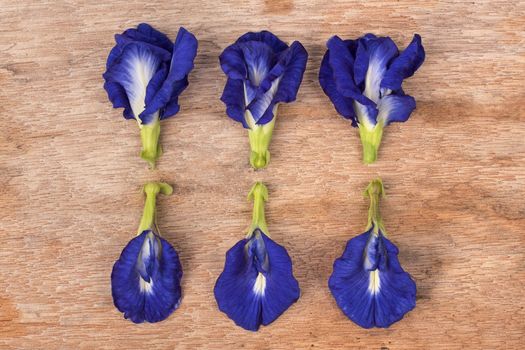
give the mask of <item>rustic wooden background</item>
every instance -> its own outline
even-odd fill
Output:
[[[175,349],[328,349],[351,348],[392,349],[518,349],[525,343],[525,106],[525,1],[322,1],[300,0],[250,1],[64,1],[0,0],[0,213],[0,349]],[[428,59],[417,74],[405,84],[406,91],[417,98],[418,108],[407,123],[388,127],[377,164],[362,166],[360,145],[356,129],[339,117],[318,84],[317,74],[326,41],[333,33],[352,39],[367,32],[390,36],[403,48],[415,32],[422,34]],[[199,49],[189,88],[181,95],[182,112],[162,124],[164,153],[154,172],[137,156],[140,147],[137,124],[124,120],[108,101],[101,76],[115,34],[145,20],[173,38],[181,24],[198,36]],[[247,30],[269,29],[286,41],[301,40],[311,56],[296,103],[281,106],[271,150],[272,161],[268,169],[254,173],[248,164],[248,133],[225,116],[225,109],[219,99],[225,80],[216,58],[224,48]],[[386,225],[400,250],[400,261],[418,283],[417,308],[388,330],[363,330],[348,320],[337,308],[326,286],[333,260],[340,255],[347,240],[365,229],[368,202],[360,196],[369,179],[382,176],[389,196],[381,203]],[[302,292],[301,299],[273,324],[255,333],[243,331],[218,310],[211,290],[223,267],[225,251],[244,235],[252,210],[245,197],[254,180],[262,180],[269,186],[268,218],[272,238],[288,248]],[[109,277],[113,263],[136,230],[143,204],[140,188],[147,180],[162,179],[174,185],[174,196],[159,199],[162,232],[180,253],[184,270],[182,307],[163,323],[135,325],[124,319],[112,304]]]

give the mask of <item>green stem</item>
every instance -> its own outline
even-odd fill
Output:
[[[156,160],[160,157],[162,153],[162,149],[159,143],[160,131],[160,121],[156,115],[151,123],[141,125],[140,134],[141,132],[142,149],[140,154],[141,158],[147,161],[152,169],[155,168],[155,164]]]
[[[156,197],[159,192],[165,195],[171,195],[174,189],[169,185],[165,183],[157,182],[151,182],[144,185],[143,190],[146,196],[144,208],[137,235],[140,235],[144,230],[153,229],[159,234],[159,231],[156,222]]]
[[[379,147],[380,146],[384,127],[379,121],[376,125],[371,128],[362,123],[359,124],[359,128],[360,138],[362,143],[363,149],[363,160],[364,164],[370,164],[376,161]]]
[[[373,231],[377,234],[380,229],[382,233],[386,235],[385,229],[380,213],[379,206],[380,198],[384,196],[384,187],[382,182],[380,178],[372,180],[367,187],[364,192],[365,197],[369,197],[370,203],[368,213],[368,221],[366,231],[373,227]]]
[[[269,234],[265,216],[264,202],[268,200],[268,191],[266,186],[261,182],[256,182],[252,187],[248,195],[248,200],[252,200],[254,203],[253,207],[252,222],[247,237],[250,238],[254,230],[259,229],[269,236]]]
[[[250,112],[246,110],[247,115],[246,117],[248,121],[252,119],[252,123],[248,123],[250,127],[248,131],[251,151],[250,158],[250,163],[254,169],[261,169],[266,167],[270,161],[270,156],[269,147],[272,136],[276,118],[275,114],[278,109],[274,108],[274,118],[266,124],[260,125],[253,123],[253,118]]]

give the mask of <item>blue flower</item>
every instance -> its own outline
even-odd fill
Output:
[[[155,222],[155,202],[157,193],[172,194],[172,187],[163,183],[149,183],[144,186],[146,200],[138,236],[132,239],[123,250],[119,258],[114,264],[111,276],[112,294],[115,306],[123,313],[125,318],[129,319],[135,323],[148,322],[156,322],[164,320],[180,305],[181,297],[181,287],[182,269],[177,252],[167,241],[159,236],[157,226]]]
[[[260,230],[255,230],[250,239],[243,239],[236,244],[227,252],[224,270],[219,277],[215,286],[214,293],[220,310],[225,313],[239,326],[248,330],[257,331],[261,324],[267,325],[275,320],[292,304],[298,300],[300,293],[299,285],[292,272],[292,262],[285,248],[276,243]]]
[[[332,37],[327,43],[327,50],[322,61],[319,74],[319,80],[324,92],[331,100],[339,114],[352,121],[352,125],[359,128],[360,135],[363,146],[364,162],[368,164],[375,161],[382,136],[383,128],[393,122],[403,122],[407,120],[414,109],[416,105],[414,98],[405,94],[402,88],[403,80],[413,75],[423,62],[425,58],[425,52],[419,35],[415,34],[412,41],[400,54],[395,43],[388,37],[377,37],[371,33],[356,40],[343,40],[336,36]]]
[[[278,104],[291,102],[295,100],[305,69],[308,55],[301,43],[295,41],[289,46],[273,34],[267,31],[255,33],[247,33],[242,36],[233,44],[226,48],[220,56],[221,67],[227,76],[227,81],[221,99],[225,104],[227,115],[234,120],[243,124],[249,131],[251,150],[250,162],[254,168],[263,168],[268,164],[269,160],[268,148],[272,135]]]
[[[404,315],[415,307],[416,297],[416,284],[400,265],[398,258],[398,249],[391,241],[387,239],[381,231],[375,234],[371,228],[370,230],[350,240],[342,256],[335,261],[332,275],[329,280],[329,287],[339,307],[347,317],[360,326],[365,328],[378,327],[388,327],[401,319]]]
[[[376,181],[370,184],[367,193],[371,198],[371,208],[369,212],[369,229],[364,233],[349,240],[342,256],[335,261],[332,274],[329,280],[329,287],[339,307],[347,317],[363,328],[379,327],[385,328],[402,319],[404,315],[415,307],[416,301],[416,285],[408,273],[403,270],[398,259],[398,248],[385,236],[383,224],[380,218],[377,205],[379,197],[382,193],[382,183]]]
[[[188,85],[188,74],[193,68],[193,61],[196,55],[198,43],[194,35],[181,27],[174,43],[169,40],[167,36],[142,22],[136,29],[129,29],[121,34],[115,36],[116,46],[111,50],[107,60],[106,71],[103,75],[105,82],[104,87],[114,108],[124,108],[123,114],[126,119],[136,119],[141,129],[141,136],[143,143],[141,157],[153,164],[161,153],[161,149],[158,143],[160,128],[159,121],[175,115],[179,110],[178,97]]]
[[[180,305],[182,269],[177,252],[167,241],[160,237],[153,230],[145,230],[138,236],[131,240],[122,252],[120,258],[115,262],[111,276],[112,292],[114,303],[118,310],[124,313],[124,317],[136,323],[146,322],[156,322],[164,320]]]
[[[275,320],[294,303],[298,300],[300,293],[299,285],[293,275],[292,262],[285,248],[278,244],[268,237],[266,224],[264,217],[263,202],[268,194],[265,186],[261,183],[256,183],[250,193],[250,197],[254,199],[254,219],[248,236],[238,242],[227,252],[224,270],[219,277],[214,288],[214,293],[220,310],[226,314],[239,326],[248,330],[257,331],[261,325],[267,325]]]

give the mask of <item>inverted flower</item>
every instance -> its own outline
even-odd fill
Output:
[[[221,68],[227,76],[227,81],[221,99],[225,104],[227,115],[248,129],[251,150],[250,163],[255,169],[264,168],[270,162],[270,154],[268,150],[271,139],[279,103],[287,103],[295,100],[305,70],[308,54],[300,42],[295,41],[289,46],[268,30],[256,33],[250,32],[243,35],[233,44],[227,47],[220,56]]]
[[[135,119],[138,123],[141,133],[142,146],[141,157],[150,163],[154,168],[155,162],[162,153],[162,149],[158,142],[160,133],[160,121],[176,114],[179,110],[178,97],[188,85],[188,74],[193,68],[193,62],[196,55],[198,43],[195,36],[182,27],[180,28],[175,42],[171,42],[166,35],[156,30],[147,24],[142,23],[135,29],[129,29],[115,36],[116,45],[110,52],[107,60],[106,71],[103,75],[105,82],[104,87],[114,108],[124,108],[123,114],[126,119]]]
[[[300,292],[298,281],[293,277],[292,263],[286,249],[269,238],[264,215],[264,202],[267,198],[267,188],[261,183],[255,183],[248,197],[254,201],[253,220],[252,225],[246,238],[238,242],[227,252],[224,270],[219,277],[214,288],[214,293],[220,310],[228,315],[238,326],[251,331],[257,331],[261,324],[266,326],[275,320],[299,298]]]
[[[332,274],[329,280],[329,287],[339,307],[347,317],[360,326],[366,328],[377,327],[386,328],[398,321],[408,312],[415,307],[416,299],[416,285],[408,273],[403,270],[398,259],[398,249],[387,237],[378,209],[379,199],[384,190],[380,179],[371,182],[365,193],[370,197],[369,221],[367,231],[349,240],[342,256],[335,261]]]
[[[143,215],[138,232],[138,236],[132,239],[123,250],[120,257],[114,264],[111,277],[112,293],[114,304],[120,312],[124,313],[124,317],[136,323],[141,323],[145,321],[153,323],[164,320],[180,305],[182,269],[177,252],[168,242],[159,235],[157,226],[155,222],[155,206],[156,196],[159,192],[168,195],[172,193],[172,187],[163,183],[147,183],[144,188],[146,195],[146,201]]]
[[[412,41],[400,54],[395,43],[388,37],[377,37],[371,33],[356,40],[343,40],[336,36],[327,41],[327,50],[322,61],[319,74],[319,81],[325,93],[331,100],[339,114],[352,121],[352,126],[358,127],[363,147],[363,159],[366,164],[373,163],[376,159],[384,128],[392,122],[403,122],[407,120],[414,109],[416,105],[414,98],[404,93],[402,89],[403,80],[413,75],[423,62],[425,58],[425,52],[419,35],[415,34]]]

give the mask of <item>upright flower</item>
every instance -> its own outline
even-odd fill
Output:
[[[182,269],[177,252],[166,240],[161,237],[155,221],[156,215],[156,194],[161,193],[169,196],[173,191],[172,187],[164,183],[149,183],[144,186],[146,198],[144,209],[137,236],[129,242],[122,252],[119,259],[114,264],[111,277],[112,292],[114,303],[118,310],[124,313],[124,317],[136,323],[161,321],[165,319],[179,306],[181,298],[181,287]]]
[[[413,75],[423,62],[425,55],[420,36],[415,34],[412,41],[406,49],[400,53],[395,43],[388,37],[377,37],[371,33],[356,40],[343,40],[336,36],[332,37],[327,43],[327,50],[322,61],[319,76],[321,86],[332,102],[340,115],[352,121],[352,126],[358,127],[363,147],[363,160],[365,164],[373,163],[376,159],[384,128],[392,122],[403,122],[407,120],[414,109],[416,105],[414,98],[404,93],[402,89],[403,80]]]
[[[252,224],[245,239],[239,241],[227,252],[224,270],[219,277],[214,288],[214,293],[220,310],[228,315],[238,326],[251,331],[257,331],[261,324],[267,325],[274,321],[299,298],[300,292],[299,285],[293,274],[291,260],[285,248],[273,241],[269,236],[264,211],[264,203],[268,196],[267,187],[258,181],[250,191],[248,198],[254,201]]]
[[[243,35],[233,44],[227,47],[220,56],[221,68],[228,77],[221,99],[225,104],[227,115],[234,120],[241,123],[248,131],[251,149],[250,164],[256,169],[265,168],[270,160],[270,154],[268,150],[274,127],[278,104],[291,102],[295,100],[305,70],[308,54],[300,42],[294,41],[290,47],[269,31],[264,31],[256,33],[250,32]]]
[[[329,280],[329,287],[339,307],[347,317],[363,328],[379,327],[385,328],[398,321],[408,312],[415,307],[416,299],[416,285],[408,273],[403,270],[398,259],[398,249],[387,237],[379,211],[379,198],[383,195],[384,191],[381,179],[370,182],[365,192],[370,198],[368,221],[366,232],[349,240],[342,256],[335,261],[332,274]]]
[[[167,36],[142,22],[136,29],[129,29],[115,36],[116,44],[109,54],[106,66],[106,71],[103,75],[105,82],[104,87],[114,108],[124,108],[123,114],[126,119],[135,119],[138,123],[141,134],[142,146],[141,157],[154,167],[156,160],[160,157],[162,150],[159,144],[160,126],[160,121],[176,114],[179,110],[178,97],[188,85],[188,74],[193,68],[193,61],[196,55],[197,47],[197,41],[193,34],[181,27],[174,43],[169,40]]]

